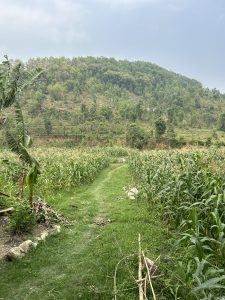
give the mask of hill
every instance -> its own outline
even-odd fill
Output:
[[[157,118],[162,117],[170,127],[176,128],[178,131],[187,130],[191,128],[202,129],[212,129],[217,126],[218,118],[225,109],[225,95],[215,89],[211,90],[203,88],[201,83],[197,81],[164,69],[152,63],[139,61],[132,62],[101,57],[97,58],[92,57],[67,59],[63,57],[59,58],[43,58],[31,59],[24,65],[27,70],[40,67],[44,70],[44,75],[31,87],[27,88],[21,97],[20,101],[26,114],[30,130],[34,135],[45,136],[76,136],[78,140],[82,139],[91,140],[119,139],[124,136],[128,124],[136,122],[147,130],[149,134],[153,134],[154,123]]]

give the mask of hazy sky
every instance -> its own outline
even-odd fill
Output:
[[[215,87],[225,92],[225,0],[0,0],[0,55],[8,54],[10,58],[19,58],[25,60],[31,57],[60,56],[105,56],[133,60],[143,60],[153,62],[163,67],[199,80],[206,86],[211,88]]]

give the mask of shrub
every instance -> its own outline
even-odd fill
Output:
[[[29,232],[33,227],[35,223],[35,219],[34,216],[31,211],[31,208],[28,202],[20,199],[13,199],[13,204],[11,205],[15,208],[11,216],[9,226],[9,231],[14,234],[19,234],[25,232]]]
[[[129,146],[139,149],[141,149],[147,144],[148,138],[146,133],[142,128],[138,126],[134,123],[135,124],[130,124],[129,128],[128,128],[126,136],[126,140]]]
[[[159,119],[155,121],[155,132],[156,138],[160,138],[166,131],[166,122],[161,118],[159,118]]]

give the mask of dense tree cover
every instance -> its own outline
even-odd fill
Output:
[[[156,137],[161,137],[166,131],[166,124],[165,120],[161,119],[163,118],[158,118],[160,119],[156,120],[155,125],[155,133]]]
[[[206,89],[197,81],[169,71],[154,64],[140,61],[130,62],[125,60],[119,61],[112,58],[95,58],[91,57],[70,59],[62,57],[58,58],[44,58],[30,59],[26,64],[26,69],[31,70],[41,67],[45,72],[43,77],[33,86],[27,88],[20,100],[26,112],[33,133],[43,135],[81,135],[88,134],[121,136],[126,134],[127,125],[135,122],[144,127],[155,128],[155,121],[161,118],[166,121],[167,128],[215,128],[220,115],[225,111],[225,96],[216,89],[212,90]]]

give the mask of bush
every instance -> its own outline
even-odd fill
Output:
[[[161,118],[159,118],[159,119],[155,121],[155,132],[156,138],[160,138],[166,131],[166,122]]]
[[[143,147],[147,144],[148,140],[148,137],[146,133],[142,128],[138,126],[134,123],[135,124],[130,124],[127,131],[126,138],[127,144],[132,147],[139,149],[143,149]]]
[[[35,219],[33,214],[32,214],[30,206],[28,202],[20,199],[14,199],[12,205],[14,208],[14,210],[11,216],[9,226],[9,231],[14,234],[18,233],[29,232],[33,227],[35,223]]]

